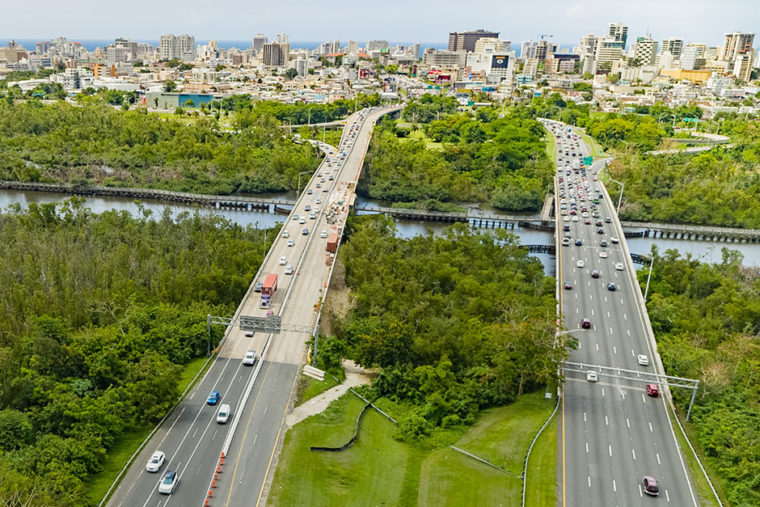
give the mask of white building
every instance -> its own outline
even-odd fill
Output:
[[[705,49],[705,45],[701,44],[690,44],[683,48],[680,59],[681,68],[684,70],[694,70],[699,68],[704,63]]]
[[[682,52],[684,45],[684,40],[680,38],[676,37],[671,37],[662,41],[661,52],[667,51],[671,53],[676,60],[681,59]]]
[[[633,49],[633,56],[635,60],[637,60],[639,65],[652,65],[655,63],[655,59],[657,55],[658,42],[650,37],[638,37]]]
[[[195,58],[195,41],[194,37],[186,34],[176,36],[172,34],[162,35],[160,39],[159,55],[161,60],[169,60],[176,59],[185,62],[192,62]]]

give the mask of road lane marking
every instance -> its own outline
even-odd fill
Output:
[[[583,414],[583,418],[584,422],[587,422],[587,414],[585,411]]]
[[[605,415],[605,424],[608,425],[609,425],[608,416]]]
[[[607,313],[607,317],[610,318],[610,312],[609,311],[605,312]]]
[[[632,449],[632,452],[633,460],[637,460],[636,459],[635,449]]]
[[[656,458],[659,466],[660,464],[661,466],[661,462],[659,453],[656,453]]]
[[[614,329],[610,327],[609,329],[609,333],[610,335],[614,334],[613,330]]]
[[[653,432],[653,427],[651,422],[648,423],[650,431],[651,432]]]
[[[605,390],[603,386],[602,388],[602,397],[606,396],[605,395]]]
[[[587,480],[588,484],[589,489],[591,486],[591,477],[589,476],[587,476],[588,482]]]
[[[624,320],[627,320],[627,316],[624,312],[623,314]]]
[[[585,444],[586,453],[588,454],[589,452],[589,446],[587,441]]]
[[[612,455],[612,451],[611,444],[608,444],[608,453],[611,458]]]
[[[599,345],[600,344],[596,343],[596,350],[598,353],[599,349]]]
[[[594,316],[594,311],[592,307],[591,311],[591,315]]]
[[[631,333],[629,328],[627,331],[628,336],[631,336]]]
[[[642,397],[642,401],[645,405],[646,403],[646,398],[644,394],[641,394]]]
[[[613,492],[616,492],[616,482],[613,478]]]
[[[613,353],[615,354],[617,353],[616,346],[613,345]]]
[[[667,489],[665,491],[666,499],[669,503],[670,502],[668,490]]]
[[[628,426],[629,430],[631,426],[630,425],[630,421],[628,417],[626,419],[627,428]]]

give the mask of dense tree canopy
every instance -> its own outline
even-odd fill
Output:
[[[724,250],[721,264],[708,265],[689,258],[678,258],[678,251],[668,250],[662,257],[655,251],[648,309],[665,369],[669,375],[699,379],[701,384],[691,416],[697,444],[717,474],[730,505],[760,505],[760,367],[760,345],[757,340],[760,330],[760,275],[757,270],[742,267],[742,257],[739,253]],[[683,390],[673,389],[676,404],[683,409],[687,406],[690,393]],[[642,271],[639,275],[643,284],[646,273]]]
[[[264,250],[263,231],[242,228],[215,217],[164,214],[154,219],[130,217],[126,212],[109,212],[95,216],[75,200],[61,206],[32,204],[29,210],[0,214],[0,307],[0,498],[9,505],[79,506],[87,504],[83,486],[88,477],[101,470],[107,450],[114,446],[128,426],[156,423],[177,399],[180,366],[207,353],[208,344],[216,345],[223,330],[215,328],[210,338],[206,330],[206,314],[231,315],[258,267]]]

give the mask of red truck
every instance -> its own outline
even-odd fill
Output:
[[[336,253],[338,245],[338,240],[339,242],[338,236],[336,233],[332,233],[329,237],[327,243],[326,250],[331,253]]]
[[[271,304],[271,300],[277,288],[277,283],[278,279],[277,274],[269,274],[266,278],[262,285],[261,290],[261,298],[260,307],[264,308],[268,308]]]

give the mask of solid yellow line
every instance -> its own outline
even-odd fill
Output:
[[[229,505],[231,494],[234,487],[236,474],[242,452],[247,436],[251,420],[256,406],[263,390],[264,383],[271,369],[271,363],[267,362],[267,369],[265,375],[262,380],[261,386],[258,392],[247,421],[246,427],[240,447],[238,451],[228,495],[225,505]]]
[[[299,377],[298,372],[294,378],[293,384],[290,391],[288,401],[285,408],[278,431],[274,445],[266,470],[264,480],[262,483],[256,503],[257,507],[260,503],[261,499],[274,456],[285,420],[293,393],[295,392]]]

